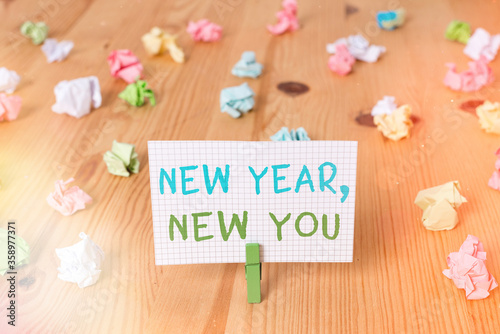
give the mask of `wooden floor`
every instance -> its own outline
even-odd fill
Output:
[[[276,37],[265,31],[280,6],[279,0],[155,1],[5,0],[0,3],[0,65],[16,71],[23,77],[16,93],[23,98],[23,109],[17,121],[0,124],[0,227],[6,227],[8,218],[17,220],[17,231],[31,246],[31,263],[19,270],[17,331],[7,328],[5,315],[0,317],[0,333],[396,333],[494,333],[500,328],[500,289],[493,290],[491,296],[482,301],[466,301],[464,293],[442,274],[448,253],[458,250],[468,233],[481,239],[488,253],[487,267],[500,280],[500,193],[486,186],[494,167],[494,152],[500,145],[500,137],[483,133],[475,116],[458,109],[462,102],[473,99],[500,101],[500,59],[490,63],[498,80],[476,93],[452,92],[442,84],[447,62],[456,62],[462,71],[469,60],[462,52],[463,45],[444,40],[445,27],[454,18],[499,34],[500,1],[445,0],[377,1],[347,0],[360,11],[345,17],[345,1],[299,1],[300,31]],[[146,140],[266,140],[283,126],[305,128],[313,140],[359,140],[358,180],[353,264],[293,264],[265,263],[263,267],[263,303],[247,305],[244,264],[155,266]],[[83,230],[107,253],[101,277],[96,285],[83,289],[57,278],[58,259],[53,249],[75,244]],[[468,202],[458,209],[460,224],[450,232],[427,232],[420,220],[422,211],[412,203],[419,190],[457,179]],[[145,79],[156,93],[158,106],[130,107],[117,97],[127,84],[110,76],[106,58],[112,49],[129,48],[143,61]],[[374,128],[358,125],[355,120],[360,111],[367,112],[384,95],[395,95],[399,104],[410,103],[418,119],[410,138],[399,142],[386,141]],[[258,80],[246,80],[256,93],[255,110],[237,121],[219,111],[219,90],[245,82],[229,73],[244,50],[254,50],[265,71]],[[80,120],[52,112],[54,86],[60,81],[91,75],[99,77],[104,105]],[[372,43],[387,46],[387,53],[375,64],[357,62],[351,75],[341,78],[328,70],[325,44],[353,33],[363,33]],[[63,63],[47,64],[42,51],[18,34],[20,24],[25,20],[46,21],[52,38],[73,40],[76,46]],[[66,218],[45,203],[55,180],[71,178],[95,200],[92,206]],[[187,54],[186,64],[175,64],[168,56],[148,58],[139,38],[154,25],[180,35],[179,42]],[[135,144],[142,165],[139,174],[126,179],[108,174],[102,158],[114,139]],[[194,43],[185,31],[188,21],[207,18],[223,26],[223,40],[215,43]],[[408,10],[407,24],[392,32],[378,30],[374,17],[375,11],[400,5]],[[309,85],[310,92],[292,99],[275,88],[280,82],[292,80]],[[7,282],[0,280],[0,309],[5,310]]]

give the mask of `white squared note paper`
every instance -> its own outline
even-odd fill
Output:
[[[357,153],[357,142],[347,141],[256,142],[218,141],[149,141],[148,146],[156,265],[208,263],[232,263],[245,262],[245,244],[250,243],[260,243],[261,262],[352,262],[355,206]]]

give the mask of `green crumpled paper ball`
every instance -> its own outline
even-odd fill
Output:
[[[49,28],[44,22],[40,22],[34,23],[30,21],[25,21],[20,29],[21,33],[25,36],[30,38],[35,45],[38,45],[44,42],[48,35]]]
[[[469,23],[463,21],[455,20],[451,22],[450,23],[446,29],[445,36],[446,38],[453,41],[457,41],[466,45],[471,35],[471,28],[469,24]]]
[[[3,228],[0,228],[0,245],[2,246],[0,250],[0,275],[4,275],[8,271],[16,271],[18,267],[20,267],[29,263],[30,248],[26,241],[18,235],[15,235],[15,244],[16,248],[15,255],[15,262],[14,269],[11,268],[9,263],[8,254],[9,248],[8,250],[9,241],[14,242],[13,237],[9,238],[9,231]],[[12,236],[14,235],[10,234]]]
[[[154,94],[152,90],[147,88],[147,82],[143,80],[138,80],[135,82],[130,84],[119,94],[119,98],[120,98],[126,101],[130,104],[138,107],[144,105],[145,101],[145,97],[149,99],[151,105],[154,106],[156,103]]]
[[[108,151],[104,154],[103,159],[107,166],[109,172],[114,175],[122,176],[126,177],[130,176],[130,173],[138,173],[140,163],[138,159],[138,155],[135,151],[135,146],[131,144],[125,143],[120,143],[115,140],[114,139],[111,151]]]

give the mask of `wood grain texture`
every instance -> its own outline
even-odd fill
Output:
[[[0,317],[0,333],[402,333],[494,333],[500,328],[500,290],[483,301],[466,301],[463,291],[442,275],[448,253],[456,251],[469,233],[479,237],[487,249],[489,270],[500,279],[500,193],[485,186],[494,166],[494,152],[500,145],[500,137],[483,133],[475,116],[459,111],[460,102],[472,99],[500,100],[500,80],[476,93],[451,92],[442,83],[446,62],[456,62],[461,71],[469,60],[462,53],[463,46],[443,39],[445,28],[451,19],[462,19],[496,34],[500,31],[500,3],[496,1],[442,0],[373,1],[349,0],[360,11],[345,18],[345,2],[321,0],[299,1],[300,31],[278,37],[271,36],[265,28],[281,5],[279,0],[143,1],[18,0],[0,2],[0,65],[17,71],[23,78],[16,93],[23,98],[23,109],[17,121],[0,124],[0,226],[5,227],[8,219],[16,219],[18,232],[32,247],[31,263],[18,271],[18,331],[6,327],[4,316]],[[244,264],[203,265],[155,267],[146,140],[266,140],[283,126],[306,128],[311,138],[319,140],[358,140],[359,149],[354,262],[350,264],[289,264],[265,263],[263,267],[263,303],[247,305]],[[84,289],[57,279],[58,260],[53,249],[74,244],[83,230],[107,253],[98,284]],[[412,203],[419,190],[457,179],[468,202],[458,209],[460,222],[453,231],[429,232],[420,224],[421,210]],[[129,48],[143,61],[146,79],[157,95],[158,105],[133,108],[116,97],[126,84],[111,77],[105,60],[111,49]],[[396,143],[386,140],[373,128],[359,126],[354,120],[360,110],[368,111],[378,99],[387,94],[396,96],[398,104],[409,103],[420,120],[413,129],[411,138]],[[245,81],[230,75],[230,69],[244,50],[254,50],[265,71],[258,80],[246,80],[256,93],[255,110],[236,121],[218,110],[219,90]],[[59,81],[96,74],[101,84],[103,106],[80,120],[51,112],[54,101],[53,88]],[[386,46],[388,51],[377,64],[356,63],[352,75],[342,78],[328,71],[325,44],[353,33],[363,33],[373,43]],[[47,21],[53,38],[74,40],[76,46],[66,61],[48,65],[41,51],[18,33],[19,25],[26,19]],[[63,217],[45,202],[55,180],[71,178],[95,199],[93,204],[71,217]],[[151,58],[146,55],[139,38],[155,24],[177,34],[188,58],[184,65],[175,64],[168,56]],[[114,139],[135,144],[141,163],[140,173],[126,179],[108,174],[102,158]],[[188,21],[207,17],[225,27],[222,41],[215,43],[194,43],[184,31]],[[391,32],[379,31],[373,18],[377,10],[399,5],[406,7],[409,17],[403,28]],[[311,87],[308,93],[291,99],[275,87],[282,81],[299,81]],[[0,309],[6,306],[6,281],[0,280]],[[499,59],[491,63],[495,76],[500,77]],[[225,11],[217,12],[216,5],[225,5]]]

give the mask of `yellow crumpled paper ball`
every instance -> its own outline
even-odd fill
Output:
[[[476,112],[481,126],[487,133],[491,133],[500,134],[500,102],[495,102],[493,103],[489,101],[485,101],[484,103],[476,108]]]
[[[163,30],[158,27],[153,27],[151,31],[142,36],[141,40],[142,40],[144,47],[146,51],[149,55],[160,55],[168,51],[175,62],[179,63],[183,63],[185,59],[183,50],[176,44],[177,37],[164,32]]]
[[[453,229],[458,223],[458,215],[455,209],[467,201],[465,197],[460,194],[460,186],[458,181],[452,181],[442,185],[426,189],[419,192],[415,200],[415,204],[420,207],[423,211],[422,221],[425,228],[432,231],[449,230]]]
[[[409,129],[414,125],[410,118],[412,113],[410,105],[402,105],[395,110],[390,114],[386,114],[376,115],[374,118],[374,122],[378,130],[382,132],[384,136],[392,140],[397,141],[401,139],[409,136]]]

